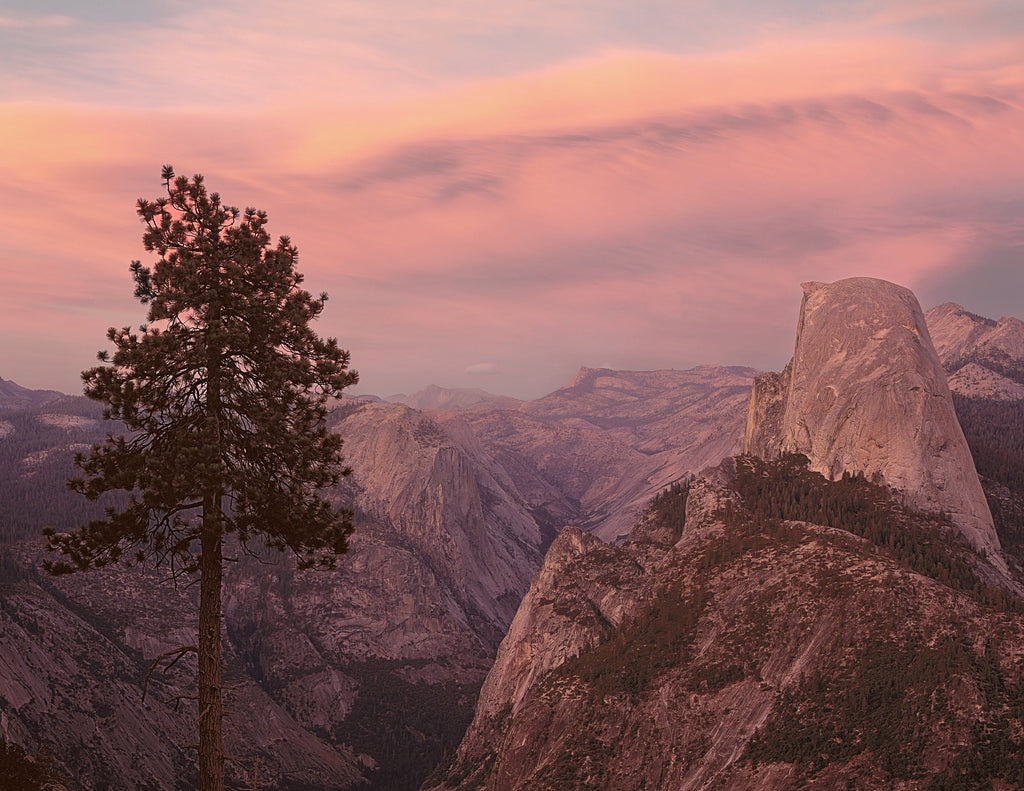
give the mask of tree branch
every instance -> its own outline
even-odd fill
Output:
[[[174,657],[163,670],[165,674],[179,661],[188,653],[194,653],[198,655],[198,647],[194,645],[187,645],[166,652],[155,659],[147,672],[144,683],[142,693],[142,701],[144,702],[148,691],[148,687],[152,676],[158,665],[165,660]],[[179,698],[184,698],[187,696],[176,696]],[[174,697],[169,700],[175,700]]]

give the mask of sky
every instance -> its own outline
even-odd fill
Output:
[[[294,239],[308,290],[331,295],[316,329],[347,347],[362,380],[354,393],[390,395],[436,384],[534,398],[568,384],[580,366],[636,370],[718,364],[780,370],[792,353],[802,281],[872,275],[912,288],[925,309],[950,299],[983,316],[1024,315],[1024,4],[1016,0],[588,0],[334,0],[330,2],[137,0],[0,0],[0,376],[28,387],[80,392],[79,371],[94,365],[108,327],[141,323],[146,309],[133,299],[129,262],[146,258],[135,201],[161,195],[160,167],[171,163],[178,174],[202,173],[228,204],[266,209],[271,233]]]

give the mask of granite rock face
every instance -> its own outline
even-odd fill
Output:
[[[517,712],[531,687],[546,673],[597,640],[606,630],[619,624],[635,607],[638,592],[645,584],[644,568],[631,554],[574,527],[566,527],[549,549],[542,568],[534,578],[502,645],[478,701],[477,716],[493,717],[508,704]]]
[[[189,654],[169,669],[164,662],[145,681],[156,656],[195,641],[195,590],[168,585],[163,571],[110,569],[50,580],[37,576],[35,550],[26,545],[5,548],[0,602],[0,735],[31,750],[48,752],[71,789],[167,789],[197,787],[194,751],[186,747],[195,741],[197,709],[192,699],[197,660]],[[233,718],[225,729],[225,747],[234,760],[225,768],[232,787],[252,787],[256,770],[262,788],[275,788],[290,782],[315,791],[359,785],[365,768],[347,746],[328,743],[304,714],[281,705],[252,675],[244,672],[245,659],[230,640],[224,647],[228,667],[226,704]],[[181,695],[179,708],[164,704]]]
[[[865,474],[900,492],[907,505],[923,511],[945,511],[974,548],[998,555],[999,543],[969,448],[957,420],[945,372],[933,346],[923,312],[913,294],[903,287],[872,278],[855,278],[829,283],[805,283],[793,359],[782,373],[759,377],[751,391],[744,447],[746,453],[769,459],[787,451],[805,454],[810,460],[811,468],[835,480],[845,472]]]
[[[949,384],[952,391],[966,397],[1002,401],[1016,401],[1024,399],[1024,322],[1014,317],[1002,317],[998,321],[970,313],[957,303],[947,302],[926,312],[926,320],[940,360],[949,375]]]
[[[955,368],[956,360],[968,357],[979,357],[993,359],[1006,358],[1019,361],[1024,359],[1024,321],[1014,317],[1005,317],[995,320],[983,317],[969,312],[959,304],[948,302],[928,310],[926,317],[936,350],[943,364]]]
[[[683,476],[694,473],[741,449],[745,407],[755,370],[743,367],[701,366],[686,370],[628,371],[582,368],[570,384],[540,399],[523,403],[518,409],[468,413],[463,416],[481,442],[508,471],[538,519],[556,530],[569,523],[611,542],[624,539],[652,496]]]
[[[514,614],[531,575],[539,565],[543,551],[541,534],[509,475],[461,422],[453,419],[443,426],[425,414],[396,404],[367,404],[346,415],[336,427],[345,439],[346,459],[353,465],[354,502],[368,520],[384,527],[398,539],[395,544],[417,548],[418,560],[434,575],[467,618],[479,618],[478,626],[492,633],[495,646]],[[392,581],[396,586],[402,582],[401,575]]]
[[[878,547],[841,529],[799,522],[767,523],[727,517],[742,512],[742,501],[730,486],[737,467],[727,463],[689,483],[682,526],[678,510],[649,510],[620,547],[568,527],[552,545],[519,610],[481,692],[474,720],[449,768],[424,787],[439,791],[559,791],[582,788],[598,791],[697,791],[704,789],[779,791],[836,788],[926,788],[930,779],[957,778],[961,765],[989,748],[969,735],[993,727],[1016,733],[1020,713],[1008,716],[977,668],[990,667],[1014,691],[1024,680],[1017,657],[1024,642],[1024,618],[994,609],[898,563]],[[990,772],[997,775],[1008,768],[995,760]],[[950,551],[972,554],[957,544]]]

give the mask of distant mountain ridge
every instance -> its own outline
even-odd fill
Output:
[[[18,410],[27,408],[63,397],[63,394],[56,391],[44,390],[34,390],[22,387],[14,382],[0,378],[0,412]]]
[[[478,388],[443,388],[432,384],[410,395],[400,394],[389,396],[384,399],[389,402],[402,404],[411,408],[450,411],[473,409],[474,410],[504,408],[515,409],[523,402],[512,397],[493,394]]]
[[[1024,321],[1014,317],[1004,317],[994,320],[970,312],[957,303],[946,302],[929,310],[926,315],[930,332],[937,352],[944,365],[954,370],[958,367],[957,362],[966,358],[983,359],[1007,358],[1018,361],[1024,360]]]
[[[942,364],[950,375],[949,384],[954,392],[967,397],[1009,401],[1024,399],[1024,322],[1014,317],[1004,317],[996,321],[971,313],[956,303],[947,302],[928,311],[926,315],[930,332]]]
[[[628,371],[582,368],[568,386],[536,400],[523,403],[518,409],[477,413],[462,416],[479,438],[506,467],[536,508],[554,511],[562,524],[574,524],[611,542],[624,538],[653,495],[681,477],[697,471],[740,449],[747,396],[756,370],[743,367],[703,366],[685,370]]]

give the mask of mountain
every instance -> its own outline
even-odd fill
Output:
[[[410,395],[400,394],[389,396],[384,400],[422,410],[438,410],[453,411],[469,409],[515,408],[522,402],[518,399],[506,396],[495,395],[478,388],[442,388],[435,385],[430,385],[425,388]]]
[[[0,538],[20,538],[30,534],[37,536],[44,525],[67,528],[101,515],[103,506],[113,503],[113,498],[104,498],[97,504],[66,491],[65,482],[73,470],[71,461],[75,451],[85,451],[95,442],[101,442],[108,428],[121,429],[103,425],[101,408],[83,397],[60,396],[52,399],[40,399],[36,405],[4,412],[0,422]]]
[[[170,585],[165,571],[111,569],[54,580],[38,577],[38,555],[32,547],[6,545],[0,559],[0,645],[0,734],[6,740],[52,756],[60,773],[72,779],[69,788],[103,789],[126,788],[153,789],[196,788],[195,754],[186,746],[195,741],[196,710],[188,696],[194,694],[195,658],[187,656],[168,671],[163,665],[149,676],[155,658],[172,649],[195,642],[195,589]],[[249,785],[256,770],[268,783],[287,776],[311,791],[349,787],[361,779],[369,756],[358,759],[347,746],[330,744],[274,700],[268,689],[244,671],[246,659],[230,641],[225,652],[228,709],[233,713],[224,738],[234,762],[228,774],[235,783]],[[343,675],[334,684],[344,690]]]
[[[959,425],[944,370],[930,340],[926,319],[914,295],[908,290],[884,281],[868,278],[853,278],[830,284],[805,283],[793,358],[781,374],[768,374],[754,382],[743,452],[769,459],[787,451],[807,455],[812,469],[834,479],[843,473],[860,473],[894,488],[912,508],[946,512],[974,548],[998,555],[999,542],[967,442]]]
[[[979,593],[982,583],[967,570],[969,550],[930,540],[936,526],[890,502],[885,491],[867,481],[829,482],[816,473],[779,461],[743,470],[728,465],[658,500],[621,548],[578,530],[562,531],[537,574],[482,689],[473,723],[449,768],[434,775],[425,788],[497,791],[579,788],[654,791],[659,789],[1024,788],[1021,729],[1024,677],[1017,658],[1024,647],[1024,627],[1019,600]],[[912,551],[900,555],[887,549],[887,536],[864,537],[837,527],[765,517],[763,512],[804,488],[804,476],[849,513],[842,526],[888,514]],[[770,498],[755,495],[765,481],[780,485]],[[937,572],[914,560],[915,551],[929,555]]]
[[[1024,321],[1014,317],[1005,317],[995,320],[972,313],[955,303],[948,302],[927,311],[925,316],[941,362],[951,378],[965,365],[984,367],[994,373],[1001,370],[1013,381],[1024,379]],[[983,393],[976,397],[985,397]]]
[[[26,408],[61,398],[62,394],[55,391],[27,389],[11,381],[0,378],[0,412],[4,412]],[[0,421],[0,436],[4,430],[4,422]]]
[[[959,422],[970,445],[1003,550],[1019,566],[1024,567],[1024,323],[1014,318],[1003,318],[997,321],[976,315],[953,303],[946,303],[927,312],[926,317],[940,357],[948,375]]]
[[[887,282],[860,280],[806,286],[794,358],[785,372],[759,378],[753,388],[746,432],[748,452],[660,494],[620,547],[569,527],[554,541],[515,618],[481,691],[474,719],[450,767],[435,773],[426,789],[587,789],[1024,788],[1024,670],[1017,659],[1024,650],[1024,610],[1019,577],[998,553],[998,539],[962,505],[960,492],[946,493],[922,466],[957,474],[944,452],[962,461],[963,435],[920,309],[911,293]],[[893,444],[899,467],[871,454],[870,443]],[[981,490],[968,456],[961,478]]]
[[[970,313],[956,303],[947,302],[928,311],[926,317],[940,360],[950,376],[949,383],[952,390],[958,394],[970,398],[982,398],[991,400],[1014,401],[1024,399],[1024,322],[1016,318],[1002,318],[997,321]]]
[[[969,397],[1003,400],[1018,400],[1024,397],[1024,322],[1014,317],[1003,317],[997,321],[970,313],[957,303],[947,302],[928,311],[926,315],[928,326],[941,362],[950,375],[950,385],[954,392]]]
[[[466,413],[459,416],[509,473],[541,522],[556,530],[570,523],[612,542],[624,538],[652,496],[672,482],[740,450],[750,384],[757,371],[740,367],[701,366],[688,370],[628,371],[582,368],[569,386],[542,398],[522,404],[518,409]]]
[[[298,572],[274,553],[242,554],[227,567],[224,604],[227,666],[236,690],[232,707],[239,718],[233,750],[250,770],[259,759],[263,788],[277,787],[289,777],[306,788],[344,788],[368,778],[372,788],[414,788],[446,749],[454,749],[471,715],[475,694],[546,546],[508,477],[469,433],[447,433],[424,414],[397,404],[349,403],[331,413],[330,426],[346,438],[346,458],[357,470],[336,496],[357,510],[351,551],[337,572]],[[174,778],[189,778],[192,758],[180,748],[190,742],[190,712],[176,716],[152,700],[140,708],[141,686],[152,661],[164,652],[195,641],[196,601],[190,586],[175,592],[164,571],[113,569],[52,580],[38,574],[38,552],[25,542],[0,546],[0,563],[14,584],[0,589],[0,733],[34,752],[42,747],[85,787],[173,787]],[[34,482],[42,493],[63,488],[73,450],[98,440],[104,428],[85,399],[67,399],[59,412],[50,404],[10,415],[16,429],[0,443],[13,486],[36,502]],[[7,542],[30,532],[37,507],[27,506]],[[176,673],[161,697],[188,694],[188,674]],[[129,735],[165,746],[139,758]],[[79,744],[83,722],[98,740]],[[81,514],[59,513],[69,527]],[[38,478],[45,461],[49,475]]]
[[[225,603],[228,667],[246,715],[236,733],[236,782],[244,784],[258,759],[262,786],[273,788],[292,776],[309,788],[344,788],[367,778],[369,789],[415,788],[446,751],[454,751],[472,715],[476,694],[547,546],[564,524],[632,519],[616,513],[620,501],[636,511],[667,482],[740,444],[746,393],[754,371],[710,367],[688,371],[628,372],[584,369],[573,384],[540,403],[503,402],[515,407],[423,412],[398,404],[346,398],[331,412],[330,427],[345,438],[345,455],[354,470],[336,496],[357,510],[352,549],[337,573],[299,572],[272,553],[227,564]],[[85,398],[64,398],[5,414],[12,429],[0,442],[0,565],[13,585],[0,589],[0,627],[5,656],[35,656],[32,665],[0,663],[0,733],[33,752],[44,750],[85,787],[172,787],[174,779],[191,777],[191,722],[186,701],[180,714],[164,710],[157,701],[189,693],[188,659],[180,662],[140,710],[141,687],[155,657],[191,640],[196,604],[190,588],[175,595],[159,570],[109,570],[54,580],[38,573],[39,553],[30,539],[47,523],[66,530],[96,514],[96,506],[63,491],[72,455],[120,428],[103,423],[97,406]],[[162,748],[140,758],[114,734],[133,733]],[[297,747],[279,755],[268,722]],[[81,723],[89,723],[99,741],[80,746]],[[94,646],[98,660],[90,662],[82,646]]]
[[[329,418],[355,471],[335,495],[357,511],[352,550],[337,572],[298,572],[274,553],[239,554],[228,567],[224,605],[234,725],[228,730],[235,784],[272,789],[412,789],[462,742],[456,763],[430,782],[459,788],[630,788],[638,776],[651,787],[830,787],[836,775],[858,787],[910,787],[949,768],[1016,786],[1019,626],[1011,593],[1015,565],[1000,571],[955,539],[963,531],[936,514],[916,514],[865,479],[837,474],[831,483],[768,443],[768,422],[760,425],[768,460],[713,467],[742,449],[755,370],[705,365],[688,371],[618,371],[583,368],[566,388],[526,403],[473,391],[426,389],[420,408],[368,398],[343,399]],[[80,788],[189,788],[194,711],[185,699],[176,713],[161,703],[191,690],[192,657],[152,674],[145,703],[139,702],[152,659],[194,638],[194,589],[169,585],[166,569],[112,569],[54,580],[38,573],[38,549],[27,539],[47,523],[67,528],[82,522],[87,504],[62,492],[73,451],[100,439],[108,429],[91,401],[66,397],[4,412],[0,469],[0,735],[35,752],[46,751]],[[1016,402],[962,398],[953,397],[985,487],[1000,545],[1018,564],[1024,560],[1024,422]],[[906,769],[911,758],[841,736],[873,730],[867,719],[809,720],[826,741],[788,727],[813,709],[841,713],[852,694],[898,723],[918,716],[913,703],[929,695],[937,707],[921,716],[932,764]],[[829,757],[827,770],[767,737],[770,731]],[[920,686],[904,673],[886,687],[882,673],[898,660],[914,671]],[[910,744],[917,735],[881,729],[889,743]],[[1009,767],[996,777],[981,760]]]

